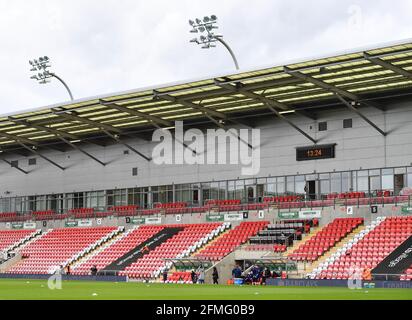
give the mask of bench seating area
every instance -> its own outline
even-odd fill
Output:
[[[412,217],[381,217],[375,222],[364,232],[356,237],[342,248],[338,253],[323,265],[312,275],[319,279],[348,279],[355,266],[361,270],[366,268],[372,270],[399,246],[412,235]]]
[[[132,229],[131,229],[118,239],[107,246],[104,247],[93,254],[85,260],[75,266],[72,270],[72,274],[77,275],[89,275],[92,267],[96,266],[97,270],[101,270],[108,266],[135,248],[155,235],[164,228],[161,226],[142,226]]]
[[[205,224],[177,225],[184,229],[170,239],[164,242],[159,246],[129,266],[123,271],[118,274],[122,276],[128,276],[131,278],[144,279],[148,279],[159,276],[163,271],[169,269],[172,265],[170,261],[166,263],[164,259],[182,258],[191,256],[193,252],[194,252],[217,236],[226,229],[226,226],[220,223],[209,223]],[[177,227],[175,226],[165,226],[165,228],[170,227]]]
[[[242,222],[240,225],[224,234],[214,242],[199,252],[195,257],[202,259],[213,261],[219,261],[232,252],[241,245],[249,241],[250,238],[257,235],[259,231],[265,229],[270,223],[265,221],[263,222]]]
[[[56,269],[62,265],[64,267],[90,250],[96,248],[98,245],[114,236],[118,231],[118,227],[102,227],[98,228],[80,228],[52,229],[30,242],[19,251],[23,259],[10,269],[6,273],[15,274],[49,274],[54,273]]]
[[[288,256],[292,260],[313,262],[317,260],[338,243],[356,228],[363,224],[363,218],[338,218],[323,228],[315,235],[300,246],[292,253]]]
[[[29,238],[33,236],[38,232],[34,230],[1,230],[0,233],[0,252],[8,249],[17,245],[24,240]]]

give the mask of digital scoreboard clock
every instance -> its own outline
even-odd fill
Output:
[[[329,145],[323,145],[307,147],[301,147],[296,149],[297,151],[297,161],[304,161],[315,160],[328,159],[335,158],[335,148],[336,144],[331,144]]]

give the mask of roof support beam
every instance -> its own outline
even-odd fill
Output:
[[[118,143],[123,145],[133,152],[141,157],[147,161],[150,162],[153,160],[137,150],[135,148],[124,142],[116,135],[114,135],[108,131],[104,129],[102,129],[105,133],[106,135],[110,137]]]
[[[253,150],[254,149],[252,145],[248,142],[244,140],[239,136],[241,135],[233,134],[232,131],[228,131],[231,135],[238,139],[238,141],[239,141],[243,143],[249,147],[249,149]],[[224,130],[226,130],[227,129],[225,125],[219,121],[218,121],[212,117],[206,114],[207,119],[208,118],[220,128]]]
[[[8,118],[13,122],[22,124],[28,127],[32,127],[37,129],[40,130],[54,134],[57,138],[70,146],[74,149],[84,154],[95,161],[104,166],[106,165],[106,164],[90,154],[89,153],[68,140],[66,138],[72,139],[75,140],[81,140],[80,138],[72,134],[61,131],[54,129],[38,125],[33,125],[30,123],[24,120],[19,120],[11,118]]]
[[[354,106],[353,103],[351,103],[346,100],[338,94],[336,94],[339,100],[351,110],[358,114],[359,116],[376,130],[382,135],[387,137],[387,133],[385,132],[381,129],[374,123],[369,119]]]
[[[400,67],[394,65],[383,60],[379,57],[375,57],[365,52],[364,55],[365,59],[384,68],[392,71],[409,79],[410,80],[412,80],[412,73]]]
[[[109,103],[102,100],[100,100],[100,104],[117,110],[126,113],[133,115],[157,124],[159,125],[163,125],[167,127],[169,127],[173,126],[172,122],[163,119],[157,116],[154,116],[137,110],[118,105],[114,103]]]
[[[14,168],[19,171],[27,175],[28,173],[29,175],[29,172],[24,170],[21,168],[17,166],[13,166],[11,162],[5,159],[2,159],[2,161],[3,161],[9,165],[13,168]]]
[[[201,106],[188,101],[180,100],[168,95],[157,95],[158,98],[173,102],[201,111],[204,115],[206,117],[221,129],[226,130],[225,126],[222,122],[222,119],[227,119],[227,116],[224,114]],[[248,142],[243,140],[239,135],[235,135],[230,131],[229,131],[231,135],[235,136],[240,142],[242,142],[249,147],[249,148],[253,150],[253,146],[249,143]],[[214,115],[215,116],[221,119],[221,120],[218,120],[214,119]]]
[[[15,135],[9,134],[5,132],[0,132],[0,137],[4,137],[8,139],[13,140],[17,142],[20,141],[24,143],[37,146],[38,144],[38,143],[32,140],[22,137],[17,136]]]
[[[164,125],[168,127],[174,127],[173,123],[167,120],[165,120],[159,117],[150,115],[139,111],[127,108],[126,107],[117,105],[118,104],[104,102],[103,100],[100,100],[100,104],[113,108],[122,112],[128,113],[142,118],[148,120],[154,127],[158,129],[162,129],[163,128],[159,125]],[[186,148],[187,148],[196,154],[198,153],[194,150],[193,150],[186,144],[175,137],[175,140]]]
[[[222,84],[217,81],[216,80],[216,84],[226,89],[232,90],[234,92],[238,92],[245,96],[259,101],[265,104],[268,109],[272,111],[277,117],[286,122],[292,127],[311,141],[316,145],[318,141],[305,132],[296,125],[277,110],[277,108],[286,111],[292,110],[288,106],[281,103],[275,100],[267,98],[261,95],[246,90],[240,85],[235,87],[227,84]]]
[[[57,167],[63,171],[66,169],[47,157],[40,153],[36,150],[32,148],[29,147],[20,141],[17,141],[17,143],[23,147],[25,149],[45,160],[53,165]]]
[[[74,143],[69,141],[62,137],[58,137],[60,140],[64,142],[70,146],[74,149],[82,153],[88,157],[95,161],[103,166],[106,166],[106,163],[103,162],[89,153],[83,149],[74,144]]]
[[[284,68],[284,72],[294,77],[311,83],[319,87],[329,91],[335,94],[339,94],[339,95],[357,102],[362,99],[356,95],[344,90],[329,84],[323,81],[302,73],[299,71],[293,70],[285,66]],[[382,111],[385,111],[385,107],[377,103],[365,102],[361,103],[367,106],[373,107]]]
[[[225,114],[212,109],[201,106],[192,102],[176,98],[167,94],[162,94],[155,91],[154,92],[154,96],[155,98],[165,100],[173,103],[180,104],[187,107],[194,109],[201,112],[205,115],[207,115],[215,117],[221,119],[226,119],[227,117]]]
[[[90,125],[91,126],[102,129],[112,132],[119,133],[121,133],[121,130],[114,127],[110,125],[105,124],[94,121],[87,118],[81,117],[77,115],[73,112],[62,110],[54,109],[53,112],[54,114],[62,117],[68,120],[81,122],[81,123]]]
[[[54,134],[54,135],[68,138],[74,140],[76,140],[81,139],[75,135],[62,131],[51,128],[41,125],[34,124],[25,120],[21,120],[13,118],[14,117],[9,117],[9,120],[15,123],[23,125],[29,128],[33,128],[50,133]]]

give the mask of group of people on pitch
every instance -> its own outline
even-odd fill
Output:
[[[272,272],[269,268],[265,267],[259,267],[258,265],[254,265],[250,267],[247,273],[243,272],[240,266],[236,265],[232,272],[232,282],[236,279],[242,279],[244,284],[251,285],[266,285],[266,280],[270,278],[278,278],[285,277],[285,275],[281,273],[274,271]]]

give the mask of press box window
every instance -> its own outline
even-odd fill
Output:
[[[346,119],[344,120],[343,121],[343,127],[344,129],[348,128],[352,128],[353,127],[353,123],[352,119]]]
[[[327,131],[328,128],[327,123],[328,122],[320,122],[319,125],[319,131]]]
[[[138,168],[133,168],[132,171],[132,176],[138,176]]]
[[[37,164],[37,159],[36,158],[32,158],[28,160],[28,164],[29,166],[33,166]]]

